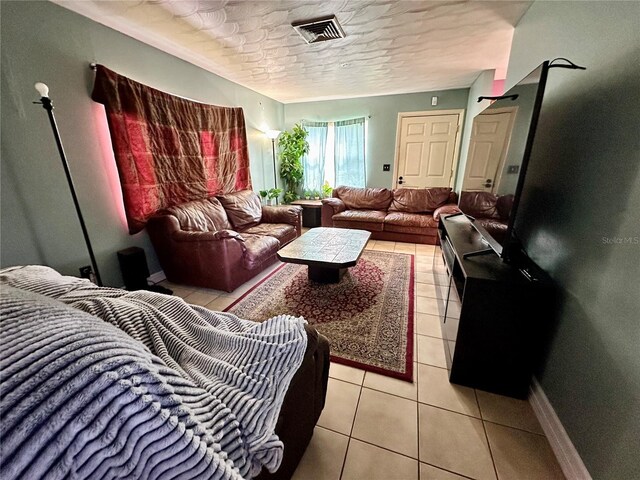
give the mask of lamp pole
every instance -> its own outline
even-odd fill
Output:
[[[41,97],[39,102],[47,112],[61,160],[69,186],[71,194],[91,261],[92,267],[95,274],[96,282],[98,286],[102,286],[102,283],[97,264],[91,244],[87,229],[82,215],[73,180],[70,171],[56,121],[53,112],[53,106],[51,100],[48,95],[50,90],[46,84],[39,82],[34,85]]]
[[[272,146],[273,163],[274,171],[274,188],[277,188],[277,180],[276,165],[276,161],[275,142],[275,138],[271,138]]]
[[[277,130],[266,130],[265,134],[267,138],[271,139],[272,145],[273,164],[274,174],[274,188],[278,189],[277,184],[277,176],[276,159],[276,155],[275,142],[278,136],[280,135],[281,131]]]

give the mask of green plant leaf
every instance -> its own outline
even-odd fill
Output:
[[[280,161],[280,176],[285,182],[288,191],[294,193],[297,197],[297,192],[302,182],[304,175],[304,171],[301,159],[305,154],[309,152],[309,145],[306,139],[308,133],[301,125],[297,124],[291,130],[283,132],[280,136],[278,141]]]

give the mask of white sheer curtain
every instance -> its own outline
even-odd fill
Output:
[[[334,127],[335,132],[334,147],[335,181],[335,186],[344,185],[359,187],[364,187],[366,182],[365,163],[365,117],[335,122]]]
[[[304,122],[303,125],[308,132],[307,140],[309,144],[309,153],[303,157],[304,176],[303,185],[304,190],[313,191],[320,191],[325,179],[325,157],[327,138],[328,122]]]

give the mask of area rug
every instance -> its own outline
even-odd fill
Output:
[[[338,284],[319,284],[308,280],[306,265],[284,264],[225,310],[242,318],[261,321],[279,314],[302,316],[329,340],[331,345],[331,359],[336,362],[411,382],[413,365],[414,268],[412,255],[365,250],[356,266],[349,269]]]

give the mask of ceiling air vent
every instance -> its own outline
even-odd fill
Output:
[[[311,20],[296,22],[292,23],[292,27],[297,31],[308,44],[341,38],[345,38],[345,33],[334,15]]]

